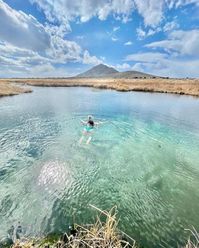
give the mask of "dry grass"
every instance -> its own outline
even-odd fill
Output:
[[[0,97],[5,96],[10,96],[19,94],[24,93],[28,93],[33,91],[31,89],[23,88],[8,82],[0,80]]]
[[[11,248],[37,248],[41,247],[42,248],[46,247],[53,248],[55,247],[60,248],[114,248],[112,247],[119,248],[126,248],[128,247],[135,248],[135,241],[126,234],[118,230],[118,222],[116,219],[116,208],[112,208],[109,212],[101,210],[93,206],[91,206],[95,209],[100,213],[100,216],[97,216],[97,220],[96,220],[95,224],[84,226],[76,225],[75,230],[77,230],[77,233],[69,236],[66,234],[58,241],[53,244],[49,244],[48,242],[36,241],[32,242],[28,241],[17,241]],[[101,221],[101,215],[106,218],[104,222]]]
[[[192,235],[191,235],[192,237],[188,239],[188,241],[185,247],[183,248],[199,248],[199,233],[197,233],[197,232],[193,227],[193,230],[187,230],[190,231]]]
[[[6,80],[10,82],[24,83],[29,85],[40,86],[52,86],[59,87],[57,86],[68,87],[77,86],[92,87],[102,89],[113,89],[119,91],[136,91],[153,92],[166,93],[183,94],[195,96],[199,96],[199,79],[164,79],[160,78],[152,79],[124,79],[102,78],[65,78],[61,79],[57,78],[51,78],[47,79],[12,79]]]

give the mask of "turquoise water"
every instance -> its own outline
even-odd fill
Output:
[[[71,222],[86,223],[91,222],[96,213],[89,207],[90,203],[102,209],[109,209],[116,205],[120,222],[120,228],[138,241],[141,245],[149,247],[177,247],[177,243],[181,244],[189,234],[185,229],[194,227],[199,230],[199,216],[198,212],[199,200],[199,123],[199,100],[191,97],[161,94],[139,93],[123,93],[85,88],[35,88],[33,93],[0,99],[0,237],[5,236],[9,228],[20,221],[25,236],[34,235],[41,235],[51,232],[63,232]],[[83,128],[80,123],[80,119],[86,119],[88,114],[92,114],[96,120],[107,121],[94,131],[93,138],[90,145],[85,144],[86,138],[80,146],[78,142]]]

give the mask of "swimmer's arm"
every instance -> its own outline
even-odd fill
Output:
[[[81,122],[83,125],[87,125],[87,121],[81,120]]]
[[[108,121],[102,121],[104,122],[100,121],[99,122],[95,122],[95,125],[98,125],[106,123]]]

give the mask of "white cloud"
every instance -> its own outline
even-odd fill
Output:
[[[83,52],[80,47],[76,48],[76,43],[71,42],[67,41],[57,41],[64,44],[59,45],[60,49],[53,48],[47,53],[43,56],[37,52],[26,49],[19,48],[5,42],[0,42],[0,77],[15,76],[23,77],[42,76],[40,77],[49,76],[70,76],[71,72],[63,65],[71,61],[86,64],[96,65],[103,61],[95,56],[91,56],[87,50]],[[79,73],[75,71],[77,70],[73,70],[73,75]],[[55,65],[59,65],[58,69],[56,70],[57,66]],[[60,69],[60,65],[64,68]]]
[[[35,77],[65,77],[74,76],[78,74],[79,72],[79,70],[74,68],[73,70],[69,69],[64,67],[58,68],[49,63],[46,64],[42,65],[38,65],[32,68],[31,67],[29,71],[28,72],[27,78],[29,75],[33,75]]]
[[[132,20],[132,15],[135,10],[143,17],[144,25],[149,27],[156,28],[165,18],[166,9],[176,8],[190,4],[196,4],[194,5],[199,6],[198,0],[72,0],[60,0],[56,1],[48,0],[29,0],[29,1],[38,5],[41,10],[45,13],[46,17],[49,21],[53,23],[57,23],[65,28],[66,32],[70,31],[70,22],[88,22],[91,18],[96,17],[101,20],[106,20],[110,15],[117,20],[119,20],[125,23]]]
[[[65,77],[77,75],[80,71],[77,67],[77,69],[75,68],[72,70],[64,67],[58,68],[49,63],[45,63],[47,64],[39,64],[29,68],[9,66],[0,67],[0,76],[6,78],[6,77],[10,77],[11,74],[12,76],[13,77]]]
[[[128,41],[123,44],[126,46],[130,46],[134,43],[132,41]]]
[[[193,60],[189,59],[185,60],[182,60],[175,58],[170,57],[166,58],[166,57],[156,61],[156,59],[152,57],[151,58],[151,63],[148,59],[147,62],[137,62],[133,67],[134,70],[142,71],[150,73],[155,75],[174,77],[199,77],[198,66],[199,68],[199,60]]]
[[[89,52],[87,50],[84,52],[83,59],[82,60],[83,64],[89,64],[96,65],[102,63],[102,60],[99,59],[95,56],[90,56]]]
[[[45,13],[46,17],[49,21],[53,23],[57,23],[65,28],[66,32],[70,31],[70,22],[79,22],[88,22],[91,18],[96,17],[102,20],[106,20],[109,15],[113,16],[117,20],[119,20],[125,23],[132,19],[132,14],[136,9],[143,18],[145,26],[149,26],[154,28],[157,27],[164,18],[165,10],[167,8],[171,9],[176,8],[190,4],[194,4],[197,6],[199,6],[198,0],[72,0],[59,0],[55,1],[49,0],[28,0],[32,3],[36,3],[39,7]]]
[[[4,66],[6,64],[13,65],[21,67],[31,65],[46,63],[50,61],[50,59],[46,57],[41,56],[38,52],[33,51],[26,49],[16,47],[8,43],[4,42],[0,42],[0,50],[1,66],[3,62]]]
[[[154,27],[158,25],[163,19],[166,19],[165,13],[166,13],[165,9],[176,9],[181,7],[184,6],[192,4],[196,6],[194,7],[199,7],[199,1],[197,0],[145,0],[135,0],[137,9],[139,13],[143,16],[144,20],[145,26],[150,26]]]
[[[134,0],[135,4],[135,7],[140,15],[142,16],[144,21],[145,27],[152,27],[153,29],[157,27],[162,21],[166,19],[165,17],[166,9],[178,8],[182,6],[187,6],[185,5],[193,4],[198,7],[199,7],[199,1],[197,0]],[[175,23],[170,23],[171,26]],[[172,28],[174,27],[169,27]]]
[[[75,37],[78,38],[76,39],[82,40],[86,37],[82,35],[79,35]]]
[[[30,71],[32,69],[36,66],[42,66],[49,63],[50,59],[41,56],[36,52],[26,49],[24,49],[16,47],[4,42],[3,44],[1,41],[0,46],[0,65],[1,63],[0,70],[0,75],[1,77],[14,76],[18,77],[19,76],[31,76]]]
[[[36,52],[49,59],[53,59],[56,63],[58,61],[64,63],[68,61],[76,61],[80,60],[81,52],[82,52],[80,47],[76,42],[66,40],[62,38],[63,34],[62,30],[56,26],[48,25],[44,26],[37,21],[34,17],[28,15],[21,11],[17,11],[8,6],[7,4],[0,0],[0,20],[1,24],[0,31],[0,39],[6,42],[6,47],[3,42],[1,46],[5,46],[4,49],[9,54],[11,47],[21,48],[25,51],[29,50]],[[19,56],[19,53],[14,55]],[[12,44],[9,47],[8,44]]]
[[[160,23],[163,18],[163,12],[164,4],[164,0],[135,0],[136,6],[139,13],[142,16],[144,20],[145,26],[150,26],[155,27]]]
[[[158,32],[162,31],[161,30],[160,28],[155,28],[157,29],[149,29],[147,33],[147,36],[151,36]]]
[[[146,31],[139,27],[139,28],[136,29],[137,35],[139,39],[144,39],[142,38],[146,37]]]
[[[136,63],[132,66],[131,66],[127,63],[122,64],[124,65],[116,65],[116,68],[120,70],[132,70],[139,71],[152,74],[154,75],[174,77],[199,77],[199,73],[198,69],[199,65],[199,59],[194,60],[190,59],[182,60],[178,58],[169,56],[167,54],[161,53],[155,53],[150,52],[146,53],[142,53],[129,55],[127,61],[131,61]]]
[[[84,49],[76,42],[68,40],[66,34],[71,31],[70,22],[85,22],[94,17],[104,20],[111,16],[117,20],[124,22],[131,20],[132,14],[136,9],[143,18],[144,24],[137,29],[138,38],[142,39],[155,34],[160,31],[164,31],[169,38],[151,43],[146,45],[147,50],[158,49],[161,53],[150,52],[127,55],[126,61],[135,61],[137,67],[144,67],[153,70],[158,68],[163,71],[163,65],[167,68],[166,62],[173,63],[174,68],[176,68],[176,75],[179,72],[177,68],[182,68],[180,60],[180,56],[186,61],[193,62],[190,66],[190,71],[195,72],[195,67],[199,53],[199,30],[197,29],[187,31],[177,30],[179,27],[175,19],[163,25],[166,21],[165,18],[166,8],[178,8],[190,4],[194,4],[199,7],[199,0],[72,0],[59,0],[55,1],[51,0],[28,0],[36,4],[42,12],[43,11],[47,19],[45,24],[41,24],[38,20],[22,11],[17,11],[8,6],[3,0],[0,0],[0,74],[7,72],[12,72],[16,74],[38,75],[40,73],[44,75],[45,71],[55,73],[56,64],[60,64],[64,65],[70,62],[76,63],[93,64],[98,64],[103,60],[91,55],[88,51]],[[116,33],[119,29],[119,26],[114,26],[108,40],[117,41]],[[125,63],[118,66],[122,69],[128,69],[129,64]],[[132,41],[127,41],[124,45],[131,45]],[[56,70],[61,73],[64,68]],[[77,36],[76,41],[83,39]],[[162,28],[158,27],[161,23]]]
[[[166,0],[166,3],[169,9],[175,8],[179,8],[180,6],[192,4],[197,4],[195,5],[199,6],[199,1],[197,0]]]
[[[4,42],[3,44],[1,41],[0,46],[0,77],[6,77],[10,76],[15,77],[50,77],[69,76],[77,74],[78,70],[74,69],[71,71],[63,66],[57,68],[56,63],[59,62],[53,59],[53,58],[41,56],[38,52],[33,51],[16,47]],[[62,63],[58,65],[63,65]]]
[[[180,55],[185,55],[198,56],[199,54],[199,29],[196,29],[187,31],[180,30],[174,31],[170,33],[169,32],[168,39],[151,43],[146,45],[146,47],[151,48],[161,48],[166,51],[171,53],[175,52],[179,54]]]
[[[168,22],[164,25],[163,30],[165,32],[166,32],[177,29],[179,28],[179,24],[174,20],[175,21]]]
[[[30,2],[35,3],[43,10],[45,14],[47,19],[51,22],[55,22],[61,24],[67,24],[66,30],[70,30],[70,22],[73,21],[88,22],[91,18],[96,17],[102,20],[106,20],[108,16],[112,15],[115,19],[124,22],[124,23],[132,19],[132,14],[136,9],[143,18],[145,26],[157,27],[157,26],[164,18],[164,8],[174,8],[191,3],[198,4],[197,0],[138,0],[74,0],[61,0],[57,1],[47,0],[29,0]]]
[[[132,12],[133,8],[134,8],[134,4],[133,0],[94,0],[96,1],[90,0],[61,0],[57,1],[47,0],[29,0],[33,3],[36,3],[44,12],[48,20],[52,22],[67,23],[74,21],[78,19],[82,22],[85,22],[96,16],[101,20],[105,20],[109,15],[113,15],[115,18],[119,17],[123,20],[127,20],[127,19]]]
[[[144,52],[146,53],[141,53],[131,54],[126,56],[125,61],[130,61],[147,62],[154,62],[154,63],[159,60],[165,59],[165,57],[166,55],[162,53]]]
[[[138,70],[144,71],[150,73],[163,76],[178,77],[199,77],[199,70],[198,72],[199,61],[198,57],[199,53],[199,42],[198,44],[199,36],[199,30],[191,30],[189,31],[177,30],[168,34],[168,39],[151,43],[145,46],[149,49],[157,49],[162,52],[142,52],[126,56],[125,61],[135,62],[133,69]]]
[[[0,36],[1,40],[7,41],[19,47],[30,49],[35,51],[39,51],[44,50],[50,47],[50,36],[45,30],[44,26],[39,23],[33,16],[25,14],[25,13],[21,11],[17,11],[11,8],[5,3],[1,0],[0,1]]]
[[[114,67],[117,69],[122,70],[126,70],[131,68],[131,67],[128,63],[124,63],[122,64],[118,64]]]
[[[67,40],[64,37],[67,25],[60,25],[59,27],[51,24],[42,25],[33,17],[24,13],[25,12],[14,10],[1,0],[0,1],[0,23],[1,21],[0,30],[0,66],[1,64],[0,76],[5,76],[5,72],[13,73],[9,75],[21,75],[33,76],[43,72],[40,69],[55,67],[56,64],[66,64],[69,62],[92,64],[96,64],[102,61],[95,56],[91,56],[88,51],[84,51],[76,42]]]
[[[159,32],[162,30],[160,29],[162,28],[158,27],[155,29],[149,28],[151,29],[145,30],[140,27],[136,29],[138,38],[140,40],[145,39],[147,37],[154,35],[154,34]]]
[[[118,38],[114,37],[113,37],[110,39],[114,42],[118,41]]]
[[[72,41],[65,40],[58,36],[53,36],[52,34],[51,39],[51,49],[49,49],[46,53],[46,55],[53,59],[55,61],[61,63],[73,62],[77,62],[81,60],[82,49],[76,42]]]
[[[113,32],[115,32],[119,30],[121,28],[118,26],[113,28]]]
[[[118,26],[115,27],[114,26],[111,32],[107,32],[108,36],[110,36],[112,41],[115,42],[119,40],[117,39],[119,38],[115,37],[115,33],[121,28]]]
[[[137,33],[137,36],[139,40],[141,40],[153,35],[157,33],[162,31],[167,32],[171,32],[169,31],[175,30],[179,28],[179,25],[176,20],[172,20],[174,21],[168,22],[162,27],[150,28],[146,28],[144,29],[140,27],[136,29]]]

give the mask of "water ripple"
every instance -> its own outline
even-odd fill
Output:
[[[26,231],[26,235],[42,235],[47,232],[62,231],[74,220],[81,223],[87,223],[92,220],[91,211],[88,207],[90,203],[102,209],[109,209],[117,205],[121,228],[144,246],[151,247],[175,247],[176,241],[183,242],[184,228],[188,228],[192,225],[199,228],[199,220],[197,209],[199,203],[198,160],[199,133],[195,115],[188,118],[181,113],[182,109],[175,113],[163,110],[157,105],[143,107],[132,100],[132,95],[126,95],[125,102],[119,93],[110,92],[104,93],[95,92],[87,94],[89,90],[83,91],[68,89],[63,94],[57,88],[59,102],[50,93],[42,95],[47,89],[36,90],[37,94],[32,94],[31,104],[25,103],[22,96],[13,99],[14,103],[7,100],[0,106],[0,216],[1,225],[0,237],[4,235],[13,223],[20,221]],[[94,132],[92,141],[90,145],[77,145],[82,133],[81,119],[86,119],[88,114],[93,114],[97,121],[105,121]]]

